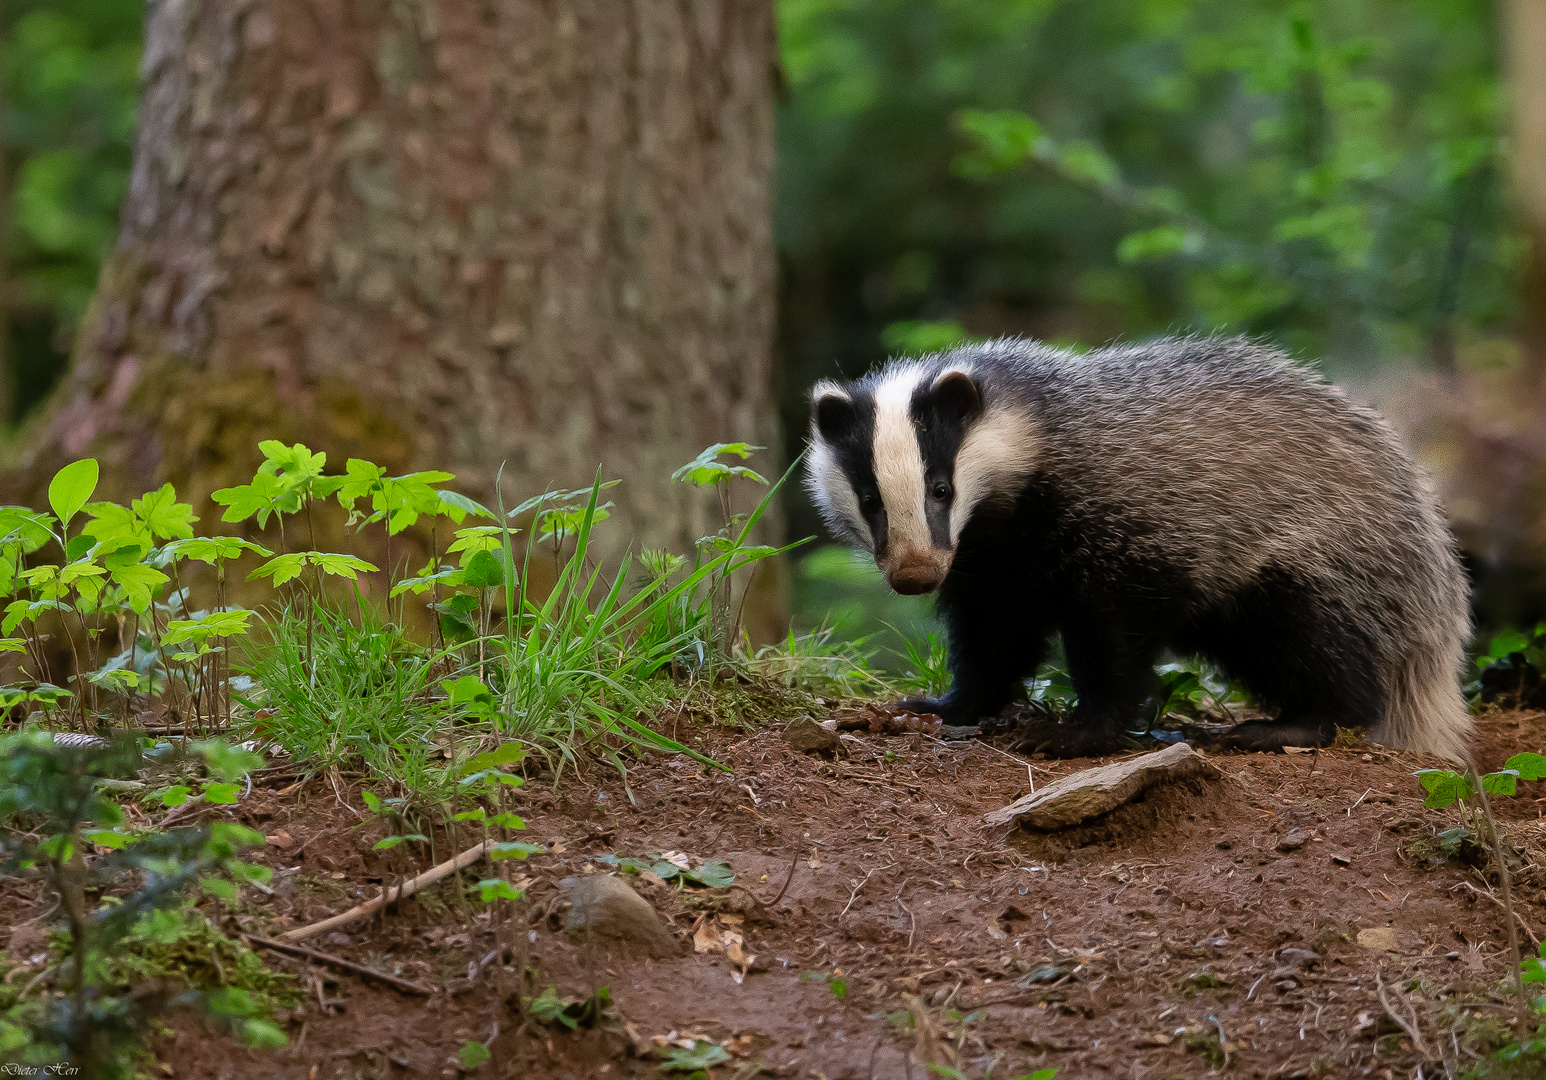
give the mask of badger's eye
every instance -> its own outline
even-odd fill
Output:
[[[937,480],[932,487],[931,493],[934,499],[942,502],[948,500],[951,495],[951,487],[949,483],[943,480]]]
[[[877,493],[871,492],[864,492],[860,498],[860,507],[863,512],[867,514],[873,514],[878,512],[881,508],[881,501]]]

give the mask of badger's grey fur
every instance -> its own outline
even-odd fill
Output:
[[[996,713],[1041,659],[1050,633],[1061,631],[1079,699],[1075,731],[1045,748],[1060,753],[1099,752],[1137,718],[1163,649],[1209,656],[1281,713],[1277,722],[1237,728],[1239,745],[1261,748],[1328,740],[1338,725],[1367,727],[1375,740],[1463,759],[1470,723],[1457,683],[1469,634],[1468,586],[1443,514],[1419,469],[1387,422],[1271,349],[1238,339],[1188,338],[1101,349],[1082,355],[1008,338],[887,366],[855,382],[816,385],[807,486],[835,534],[872,552],[894,588],[907,594],[939,590],[939,610],[949,633],[954,684],[944,699],[910,703],[962,724]]]

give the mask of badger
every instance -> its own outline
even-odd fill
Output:
[[[1058,757],[1111,753],[1141,718],[1163,653],[1204,657],[1246,686],[1272,719],[1237,724],[1228,741],[1247,751],[1326,745],[1339,727],[1362,728],[1377,742],[1465,759],[1470,721],[1458,684],[1470,629],[1469,588],[1446,519],[1425,477],[1389,423],[1278,351],[1244,339],[1188,337],[1072,352],[1020,339],[1001,339],[919,358],[896,359],[856,381],[815,384],[805,486],[835,536],[870,552],[893,590],[911,595],[935,592],[948,646],[952,686],[940,699],[908,698],[900,706],[967,726],[997,715],[1045,658],[1053,633],[1060,634],[1077,699],[1071,724],[1051,726],[1033,747]]]

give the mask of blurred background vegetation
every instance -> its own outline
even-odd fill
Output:
[[[1262,336],[1350,381],[1372,380],[1393,366],[1443,373],[1521,363],[1515,337],[1528,243],[1508,201],[1507,116],[1494,5],[1478,0],[777,0],[781,47],[777,227],[781,266],[779,399],[790,446],[798,446],[806,420],[804,390],[816,377],[858,373],[891,352],[938,348],[970,337],[1023,333],[1084,348],[1121,337],[1214,328]],[[61,373],[115,225],[129,170],[143,4],[140,0],[13,0],[4,6],[5,304],[8,386],[0,408],[13,422],[32,408]],[[796,610],[807,625],[829,619],[851,636],[924,621],[927,609],[879,591],[873,571],[840,551],[815,550],[796,573]],[[792,533],[820,532],[809,506],[790,506]]]

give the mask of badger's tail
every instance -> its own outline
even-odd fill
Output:
[[[1370,733],[1371,738],[1380,743],[1434,754],[1462,763],[1469,761],[1469,740],[1473,724],[1460,689],[1459,676],[1464,654],[1458,639],[1443,646],[1431,641],[1428,648],[1415,650],[1397,661],[1388,681],[1385,718]]]

